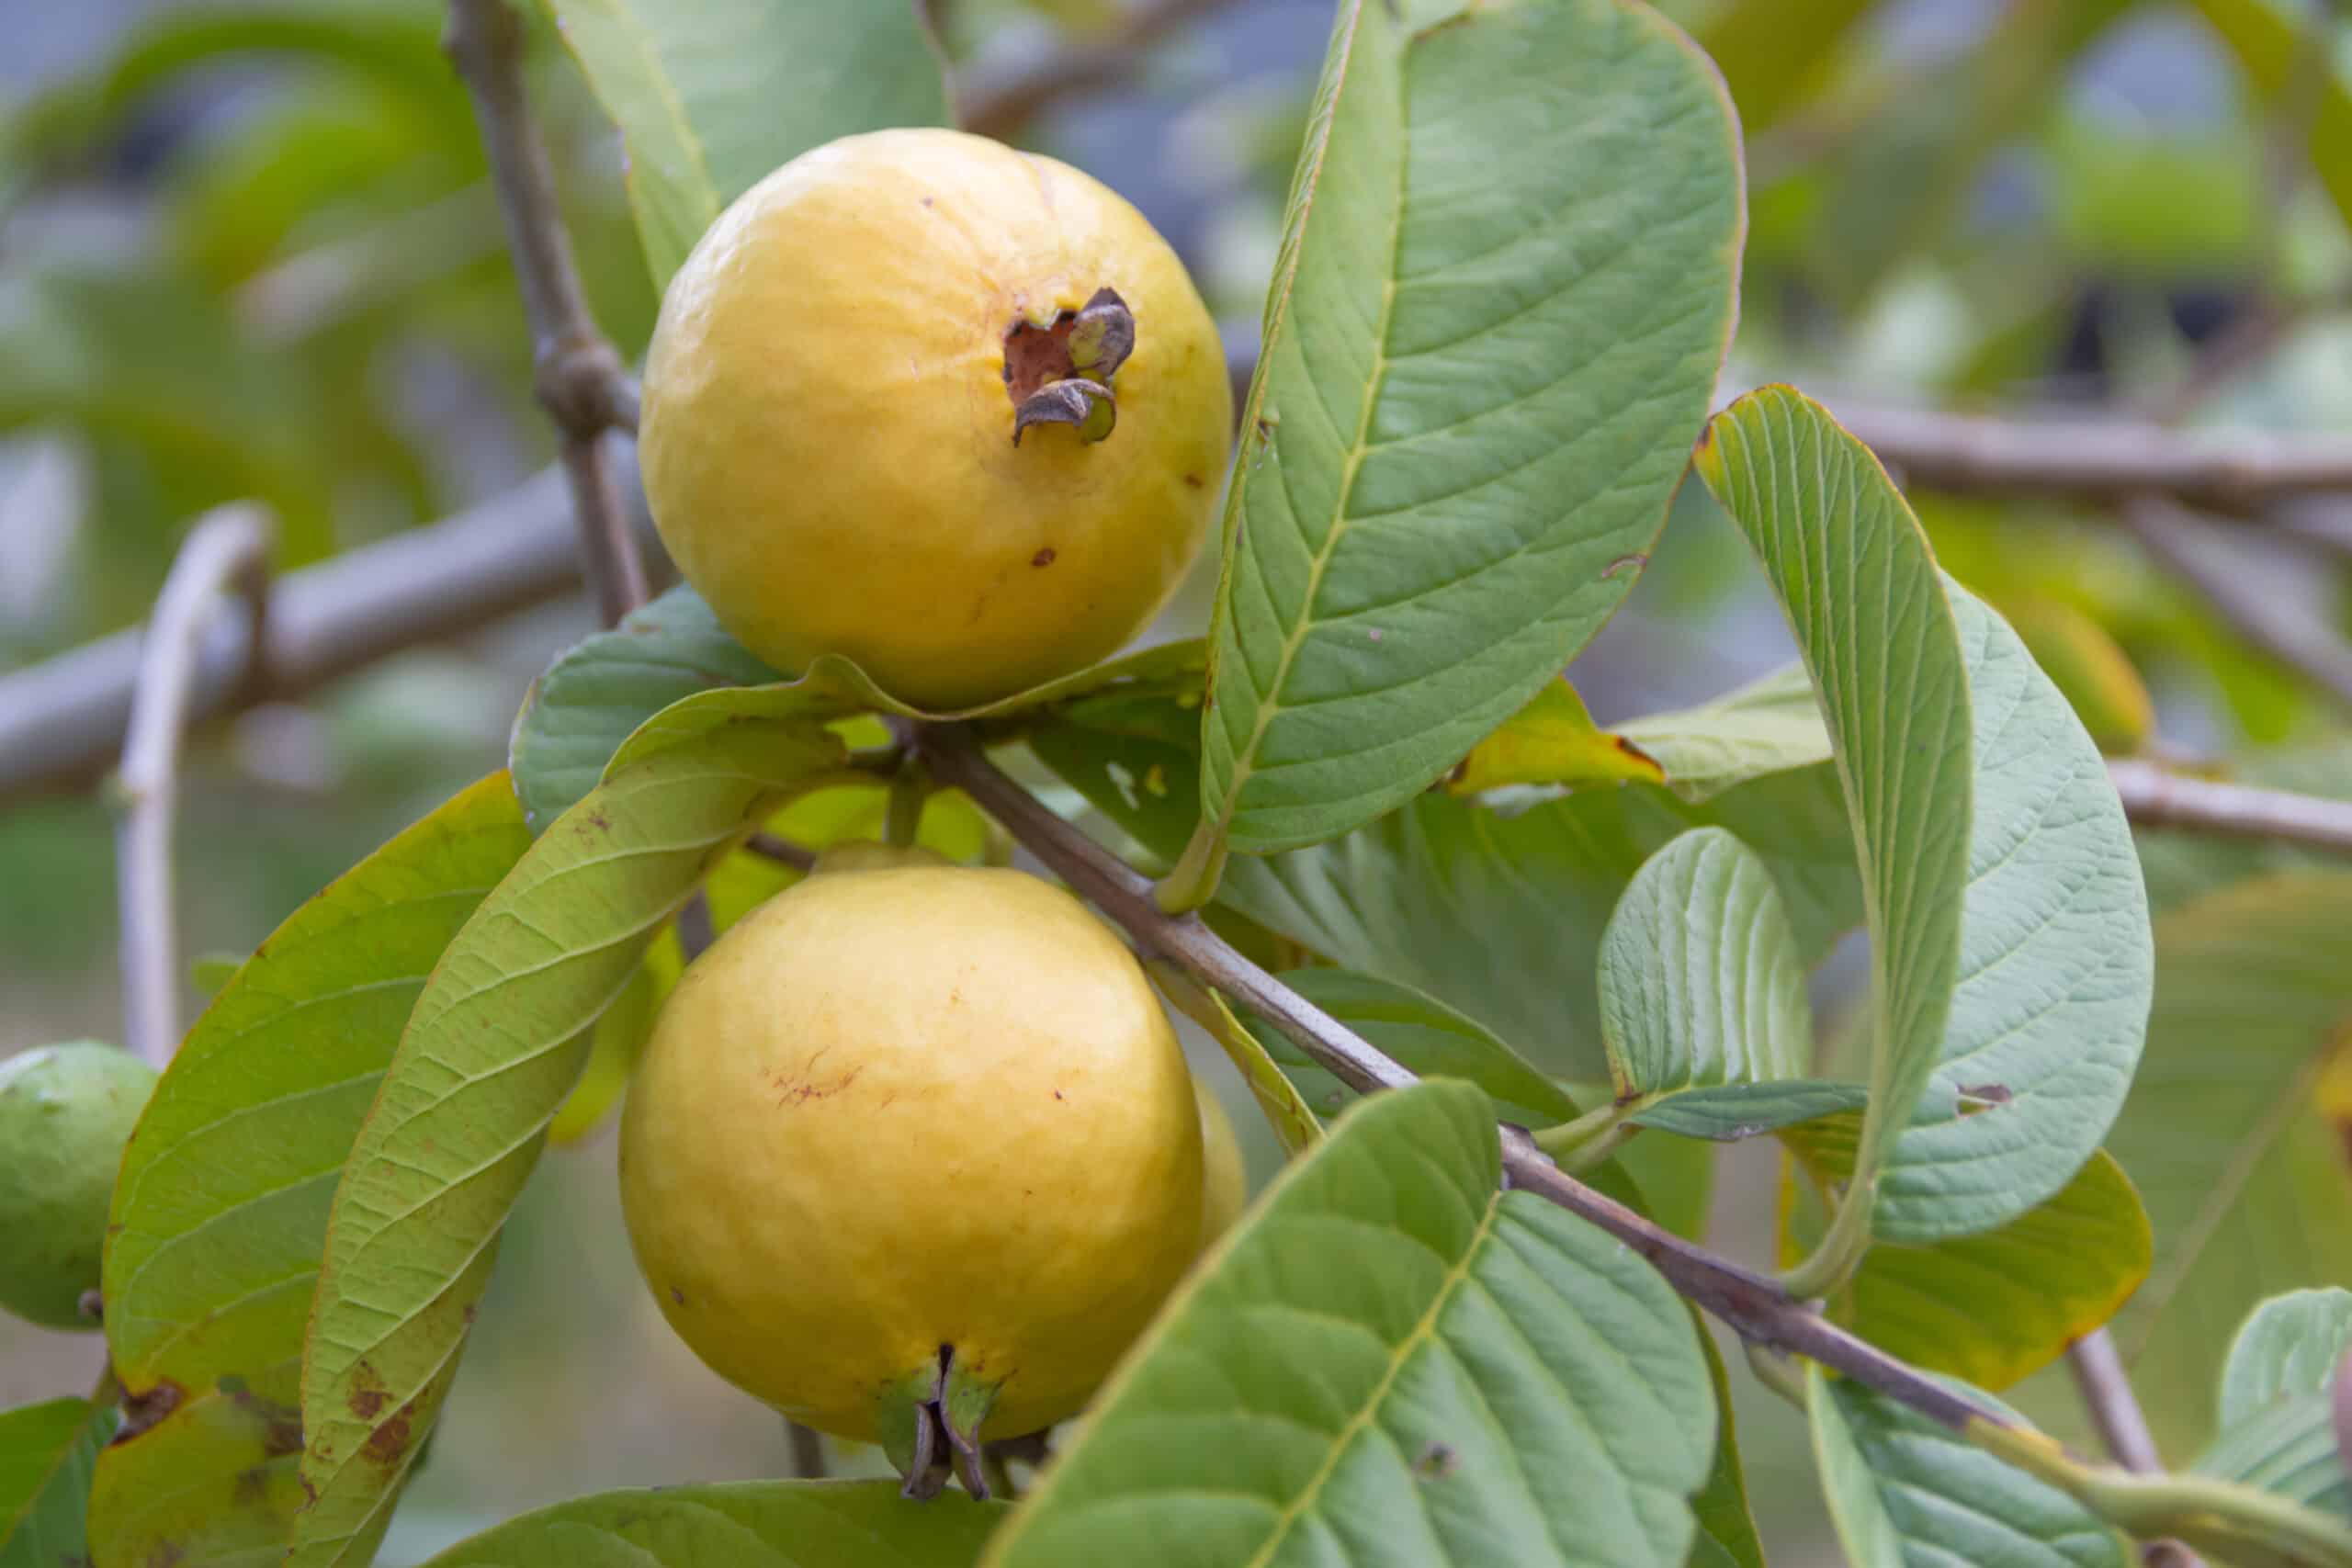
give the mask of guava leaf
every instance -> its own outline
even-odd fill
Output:
[[[118,1429],[119,1412],[82,1399],[63,1398],[0,1412],[0,1568],[71,1568],[88,1562],[85,1521],[96,1455]]]
[[[1401,804],[1437,778],[1552,680],[1622,601],[1657,533],[1728,344],[1744,213],[1736,131],[1719,78],[1690,42],[1646,6],[1611,0],[1479,6],[1343,3],[1294,180],[1224,531],[1224,563],[1211,637],[1213,700],[1203,712],[1202,817],[1236,849],[1261,853],[1325,840]]]
[[[1240,1023],[1221,994],[1196,982],[1177,966],[1158,961],[1147,963],[1147,971],[1163,994],[1217,1043],[1240,1076],[1286,1154],[1295,1156],[1309,1147],[1322,1136],[1322,1124],[1291,1079],[1278,1066],[1258,1037]]]
[[[2045,596],[2001,597],[1995,602],[2034,660],[2065,698],[2102,751],[2129,753],[2142,749],[2155,732],[2154,700],[2128,656],[2099,620],[2067,602]]]
[[[1699,1530],[1685,1568],[1766,1568],[1763,1548],[1751,1513],[1736,1438],[1733,1403],[1723,1357],[1702,1322],[1699,1322],[1700,1337],[1721,1419],[1714,1465],[1705,1487],[1691,1500]]]
[[[661,726],[659,715],[598,786],[541,835],[458,932],[414,1007],[334,1193],[326,1253],[311,1313],[302,1378],[303,1484],[313,1499],[297,1517],[289,1562],[300,1568],[367,1562],[389,1521],[391,1504],[447,1393],[507,1213],[537,1160],[548,1124],[582,1069],[587,1030],[632,978],[650,942],[718,859],[786,800],[837,773],[844,755],[837,737],[807,719]]]
[[[1695,807],[1656,786],[1632,784],[1499,808],[1431,795],[1324,845],[1228,864],[1218,900],[1339,965],[1398,980],[1477,1020],[1547,1070],[1587,1082],[1607,1077],[1591,957],[1615,901],[1645,858],[1692,826],[1720,824],[1759,850],[1788,907],[1806,964],[1815,963],[1863,911],[1851,835],[1833,771],[1822,765],[1757,779]],[[1090,704],[1076,704],[1031,730],[1027,741],[1038,759],[1163,862],[1180,852],[1196,819],[1189,805],[1198,761],[1191,746],[1168,739],[1159,721],[1189,717],[1179,703],[1138,701],[1121,709],[1122,728],[1101,728]]]
[[[2005,1568],[2126,1568],[2133,1560],[2120,1538],[2072,1498],[1901,1405],[1808,1363],[1804,1380],[1815,1455],[1836,1531],[1849,1561],[1860,1568],[1925,1568],[1944,1562],[2000,1563]],[[1987,1394],[1956,1384],[1955,1390],[1992,1413],[2012,1414]]]
[[[1729,1142],[1741,1140],[1835,1114],[1860,1110],[1867,1102],[1867,1090],[1859,1084],[1816,1079],[1786,1079],[1763,1082],[1724,1084],[1663,1094],[1625,1118],[1634,1124],[1669,1132],[1683,1137]]]
[[[1925,536],[1875,458],[1821,408],[1791,389],[1772,387],[1747,395],[1713,419],[1693,465],[1760,558],[1820,696],[1862,869],[1873,956],[1870,1095],[1854,1179],[1862,1201],[1874,1199],[1880,1168],[1905,1127],[1937,1062],[1958,974],[1973,795],[1969,683],[1954,615]]]
[[[2150,916],[2130,828],[2098,748],[2064,698],[1998,615],[1948,578],[1946,585],[1970,680],[1975,770],[1967,887],[1962,901],[1960,975],[1927,1095],[1917,1100],[1885,1167],[1874,1222],[1885,1239],[1919,1243],[1998,1226],[2061,1190],[2098,1145],[2118,1114],[2144,1046],[2154,977]],[[1962,1115],[1962,1095],[1993,1102]]]
[[[1134,686],[1158,690],[1196,686],[1207,655],[1199,640],[1161,645],[968,710],[934,714],[902,704],[880,690],[848,660],[822,658],[803,679],[786,681],[734,641],[690,585],[681,584],[627,615],[618,626],[590,636],[563,654],[535,683],[515,723],[510,747],[510,767],[533,831],[539,831],[592,789],[622,745],[656,714],[691,696],[731,691],[757,691],[765,694],[740,699],[742,712],[833,718],[871,712],[943,720],[999,716],[1078,695]],[[735,700],[713,695],[721,706]]]
[[[1478,743],[1443,779],[1448,794],[1474,795],[1498,787],[1523,784],[1586,784],[1631,781],[1666,783],[1665,768],[1624,735],[1600,728],[1574,686],[1565,677],[1547,682],[1529,704]]]
[[[1012,1513],[1007,1504],[978,1503],[953,1490],[922,1506],[906,1502],[896,1481],[756,1482],[620,1491],[575,1499],[509,1520],[433,1556],[423,1568],[700,1568],[722,1562],[732,1568],[952,1568],[975,1563],[989,1533]]]
[[[1372,1097],[1344,1113],[1326,1140],[1283,1172],[1124,1361],[1082,1431],[989,1547],[991,1568],[1126,1562],[1138,1540],[1157,1542],[1165,1560],[1205,1563],[1307,1562],[1372,1565],[1657,1563],[1679,1568],[1697,1534],[1690,1499],[1709,1482],[1719,1431],[1715,1400],[1691,1315],[1661,1279],[1615,1240],[1528,1192],[1501,1192],[1493,1103],[1471,1084],[1434,1082]]]
[[[1815,695],[1803,665],[1781,669],[1697,706],[1630,719],[1618,726],[1617,733],[1660,763],[1669,788],[1686,802],[1702,803],[1737,784],[1771,773],[1828,762],[1833,753]]]
[[[2352,1349],[2352,1292],[2339,1287],[2292,1291],[2264,1302],[2248,1317],[2233,1339],[2222,1371],[2219,1414],[2223,1425],[2233,1424],[2275,1401],[2295,1395],[2326,1393],[2345,1355]]]
[[[951,119],[940,59],[912,4],[781,4],[776,0],[541,0],[600,103],[622,133],[629,197],[656,288],[664,288],[710,222],[746,188],[800,152],[848,134],[903,126],[944,125]]]
[[[2352,963],[2352,873],[2291,870],[2251,878],[2175,908],[2155,924],[2159,981],[2145,1055],[2108,1145],[2139,1187],[2154,1231],[2155,1263],[2149,1280],[2116,1323],[2115,1338],[2132,1368],[2160,1447],[2192,1452],[2215,1431],[2215,1390],[2227,1337],[2266,1297],[2352,1279],[2352,1231],[2343,1221],[2352,1165],[2343,1134],[2314,1100],[2313,1089],[2336,1052],[2352,1009],[2344,983]]]
[[[530,842],[505,773],[463,790],[300,906],[239,968],[193,1025],[157,1086],[128,1145],[116,1187],[102,1277],[105,1330],[115,1372],[131,1399],[160,1410],[161,1419],[98,1453],[90,1550],[99,1568],[140,1568],[160,1559],[219,1562],[247,1552],[273,1561],[283,1552],[300,1495],[300,1371],[304,1332],[336,1179],[415,999],[451,939]]]
[[[1702,828],[1679,835],[1645,861],[1621,897],[1601,938],[1598,971],[1601,1028],[1618,1104],[1630,1105],[1681,1090],[1794,1078],[1805,1070],[1814,1032],[1805,974],[1783,902],[1763,861],[1722,828]]]
[[[2148,1217],[2121,1167],[2099,1151],[2054,1195],[1993,1229],[1922,1245],[1874,1247],[1849,1285],[1827,1303],[1828,1317],[1901,1359],[1991,1389],[2005,1388],[2056,1359],[2073,1340],[2109,1322],[2149,1273],[2153,1248]],[[1851,1169],[1858,1118],[1846,1114],[1784,1128],[1779,1135],[1793,1160],[1784,1178],[1781,1248],[1792,1262],[1815,1244],[1824,1224],[1817,1193],[1846,1179]]]
[[[2327,1393],[2303,1393],[2284,1396],[2231,1421],[2192,1467],[2196,1472],[2259,1488],[2352,1525],[2352,1473],[2338,1445]]]

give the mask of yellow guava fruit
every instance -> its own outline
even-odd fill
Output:
[[[1082,669],[1115,652],[1161,607],[1196,554],[1221,487],[1233,422],[1227,369],[1212,320],[1175,254],[1131,205],[1076,168],[955,130],[896,130],[847,137],[804,153],[746,191],[711,226],[667,288],[643,378],[639,450],[650,507],[669,553],[729,632],[769,663],[794,674],[825,653],[850,657],[895,697],[938,711],[975,705]]]
[[[1200,1251],[1204,1199],[1202,1122],[1181,1046],[1134,956],[1072,895],[1019,871],[917,864],[820,872],[751,912],[693,964],[663,1007],[623,1113],[619,1167],[625,1215],[640,1269],[671,1325],[720,1375],[804,1424],[843,1438],[880,1441],[915,1486],[955,1450],[976,1491],[978,1424],[1008,1438],[1042,1429],[1080,1409]]]
[[[85,1041],[19,1053],[0,1063],[0,1307],[38,1324],[62,1328],[95,1328],[97,1321],[80,1311],[82,1296],[98,1287],[111,1196],[124,1148],[158,1078],[155,1069],[128,1051],[109,1044]]]

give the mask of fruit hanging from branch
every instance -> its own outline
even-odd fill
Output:
[[[848,137],[801,155],[747,191],[707,231],[667,290],[644,377],[640,442],[648,499],[669,552],[733,635],[778,669],[796,673],[824,653],[850,657],[896,697],[938,710],[971,705],[1032,687],[1108,657],[1149,622],[1194,558],[1219,496],[1232,429],[1231,389],[1216,327],[1177,255],[1128,202],[1075,168],[956,131],[903,129]]]

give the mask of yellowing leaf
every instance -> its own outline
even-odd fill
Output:
[[[1599,728],[1576,689],[1564,677],[1552,682],[1529,705],[1476,747],[1443,782],[1448,792],[1461,796],[1518,783],[1577,784],[1630,780],[1656,784],[1667,782],[1663,767],[1626,738]]]
[[[2098,622],[2073,605],[2052,599],[2036,597],[2002,601],[1998,606],[2040,666],[2064,696],[2103,751],[2132,751],[2143,745],[2154,729],[2153,698],[2127,655]]]

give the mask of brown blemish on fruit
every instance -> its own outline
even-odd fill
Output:
[[[863,1066],[854,1068],[835,1082],[820,1085],[814,1077],[815,1065],[826,1052],[820,1050],[796,1078],[778,1072],[769,1077],[770,1087],[778,1092],[778,1108],[805,1104],[811,1100],[825,1099],[849,1088],[862,1073]]]
[[[686,1304],[686,1299],[682,1290],[673,1285],[669,1292],[674,1304],[682,1307]]]
[[[1031,567],[1041,569],[1051,565],[1057,558],[1057,551],[1049,546],[1039,549],[1031,558]]]
[[[1202,475],[1193,473],[1188,473],[1183,476],[1183,482],[1189,487],[1196,490],[1204,488],[1205,481]]]

